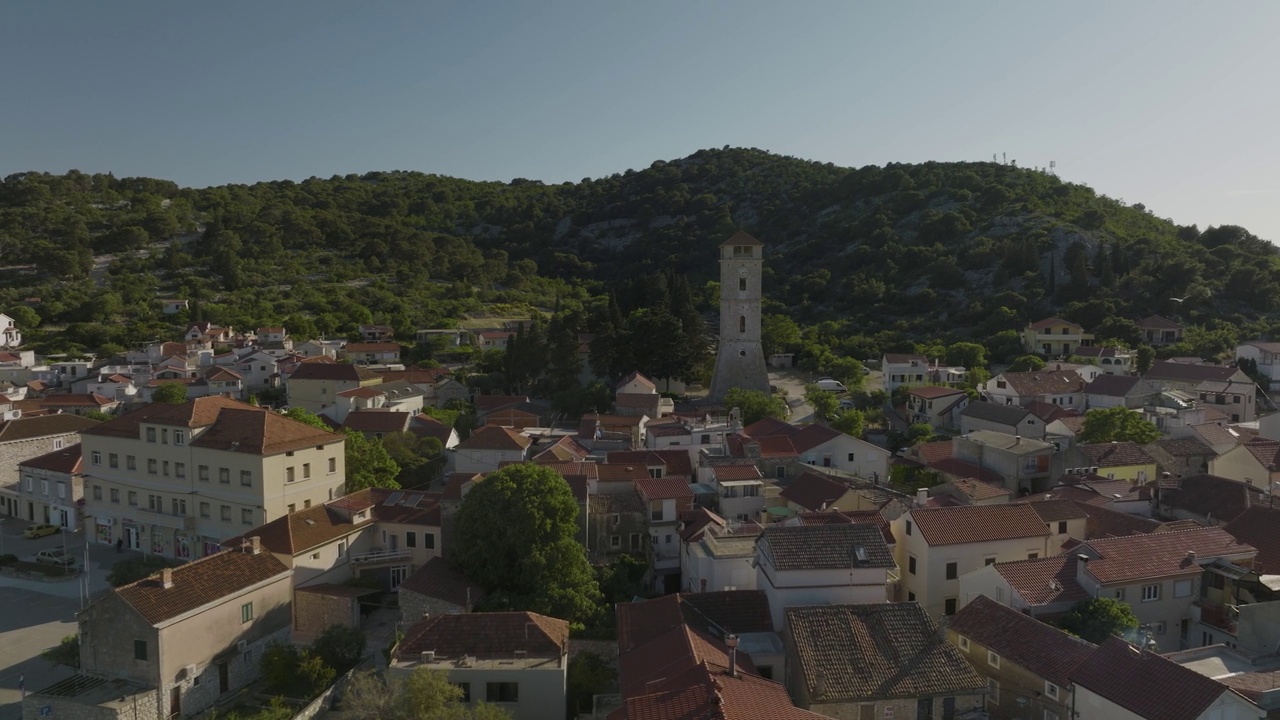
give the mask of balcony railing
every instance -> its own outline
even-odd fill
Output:
[[[409,549],[386,550],[376,549],[366,553],[352,554],[350,559],[353,564],[364,564],[388,562],[403,561],[407,560],[411,557],[411,553]]]
[[[1226,606],[1198,603],[1200,610],[1200,621],[1204,624],[1223,630],[1233,635],[1238,633],[1238,624],[1235,618],[1236,612]]]

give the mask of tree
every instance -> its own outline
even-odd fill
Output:
[[[1034,355],[1023,355],[1015,360],[1007,369],[1006,372],[1021,372],[1042,370],[1046,365],[1045,361],[1039,357]]]
[[[928,440],[934,436],[934,429],[927,423],[921,423],[914,423],[909,426],[906,437],[909,444],[914,445]]]
[[[462,687],[449,682],[445,671],[418,668],[408,675],[386,681],[373,670],[353,673],[346,686],[342,713],[354,720],[510,720],[511,716],[505,709],[482,701],[471,705],[464,704]]]
[[[366,438],[361,432],[349,429],[344,431],[346,437],[345,444],[345,456],[346,474],[345,493],[350,493],[370,487],[397,489],[401,487],[397,480],[401,467],[391,458],[386,449],[379,440]]]
[[[815,419],[821,421],[827,421],[834,418],[839,407],[839,401],[835,394],[822,389],[816,384],[805,385],[805,401],[813,408]]]
[[[511,609],[533,611],[585,625],[599,614],[600,590],[583,548],[577,541],[579,506],[568,484],[555,470],[530,463],[504,467],[471,488],[456,515],[454,562],[463,575],[485,588],[494,604]]]
[[[1057,621],[1057,626],[1063,630],[1094,644],[1100,644],[1113,635],[1122,637],[1138,627],[1138,621],[1129,604],[1109,597],[1097,597],[1078,602],[1069,612]]]
[[[360,629],[346,625],[336,624],[328,627],[312,642],[312,650],[324,663],[340,673],[344,672],[359,663],[364,655],[366,644],[366,637]]]
[[[1155,357],[1155,349],[1147,345],[1142,345],[1136,350],[1135,369],[1139,374],[1145,374],[1152,367]]]
[[[832,428],[840,431],[855,437],[861,437],[865,428],[866,416],[863,411],[856,409],[849,409],[840,412],[830,424]]]
[[[160,384],[153,393],[152,400],[154,402],[173,404],[177,405],[187,402],[187,390],[185,385],[175,382],[169,382]]]
[[[785,420],[788,413],[786,403],[779,397],[759,391],[735,387],[727,392],[722,402],[725,407],[732,408],[738,408],[742,414],[742,423],[747,426],[767,416]]]
[[[78,633],[63,637],[59,644],[42,652],[40,656],[54,666],[62,665],[75,670],[80,670],[80,645]]]
[[[1153,442],[1161,437],[1159,429],[1152,423],[1146,420],[1137,412],[1122,406],[1089,410],[1086,414],[1079,442],[1084,443],[1123,442],[1127,441],[1142,444]]]
[[[968,368],[985,368],[987,364],[986,349],[978,343],[966,342],[957,342],[947,347],[946,354],[946,360],[948,364]]]
[[[332,431],[333,428],[317,415],[301,407],[295,406],[289,408],[284,414],[285,417],[326,431]]]
[[[593,709],[591,705],[593,697],[598,694],[602,694],[616,686],[617,672],[610,662],[597,653],[587,651],[576,654],[568,663],[566,683],[566,720],[573,720],[583,714],[590,714]]]

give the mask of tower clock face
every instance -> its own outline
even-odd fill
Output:
[[[740,278],[746,278],[748,275],[748,271],[746,267],[741,267],[738,274]]]

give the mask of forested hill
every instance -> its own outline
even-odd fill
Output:
[[[606,313],[603,296],[612,290],[625,310],[645,302],[645,278],[664,270],[686,274],[703,309],[714,309],[717,245],[739,227],[765,242],[768,309],[838,337],[861,339],[849,352],[866,356],[888,344],[934,339],[982,341],[1049,314],[1065,315],[1113,337],[1131,337],[1131,320],[1153,313],[1173,314],[1231,337],[1270,332],[1280,290],[1280,258],[1275,247],[1238,227],[1186,228],[1042,172],[993,163],[932,163],[849,169],[746,149],[725,148],[603,178],[555,185],[520,179],[507,183],[477,182],[405,171],[185,190],[168,181],[77,173],[11,175],[0,188],[0,310],[40,296],[36,310],[44,323],[106,325],[77,344],[126,343],[159,331],[162,321],[150,308],[161,295],[192,298],[208,319],[239,326],[286,322],[302,331],[343,332],[356,322],[385,321],[402,332],[435,325],[492,302],[549,308],[558,301],[580,303],[591,313]]]

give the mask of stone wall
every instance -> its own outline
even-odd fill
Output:
[[[19,478],[18,463],[55,451],[60,448],[55,447],[56,441],[61,441],[61,447],[68,447],[80,442],[79,433],[67,433],[56,435],[0,443],[0,488],[8,488],[15,505],[9,513],[25,520],[29,519],[26,512],[26,502],[17,503],[18,490],[16,486]],[[0,502],[0,513],[5,510],[4,503]]]
[[[28,695],[22,702],[22,720],[160,720],[164,717],[158,702],[159,694],[152,690],[123,696],[123,701],[113,698],[110,704],[95,704],[79,700],[75,697],[47,696],[34,693]]]
[[[358,628],[358,601],[354,598],[326,595],[302,591],[296,591],[294,595],[295,630],[300,633],[319,633],[332,625],[345,625]]]
[[[290,628],[286,627],[247,645],[246,649],[195,668],[195,672],[161,688],[160,698],[169,698],[173,686],[180,687],[182,716],[191,716],[209,708],[221,699],[240,689],[261,677],[261,658],[267,646],[275,642],[288,643],[290,638]],[[223,662],[227,664],[229,685],[226,693],[220,692],[219,667]]]

